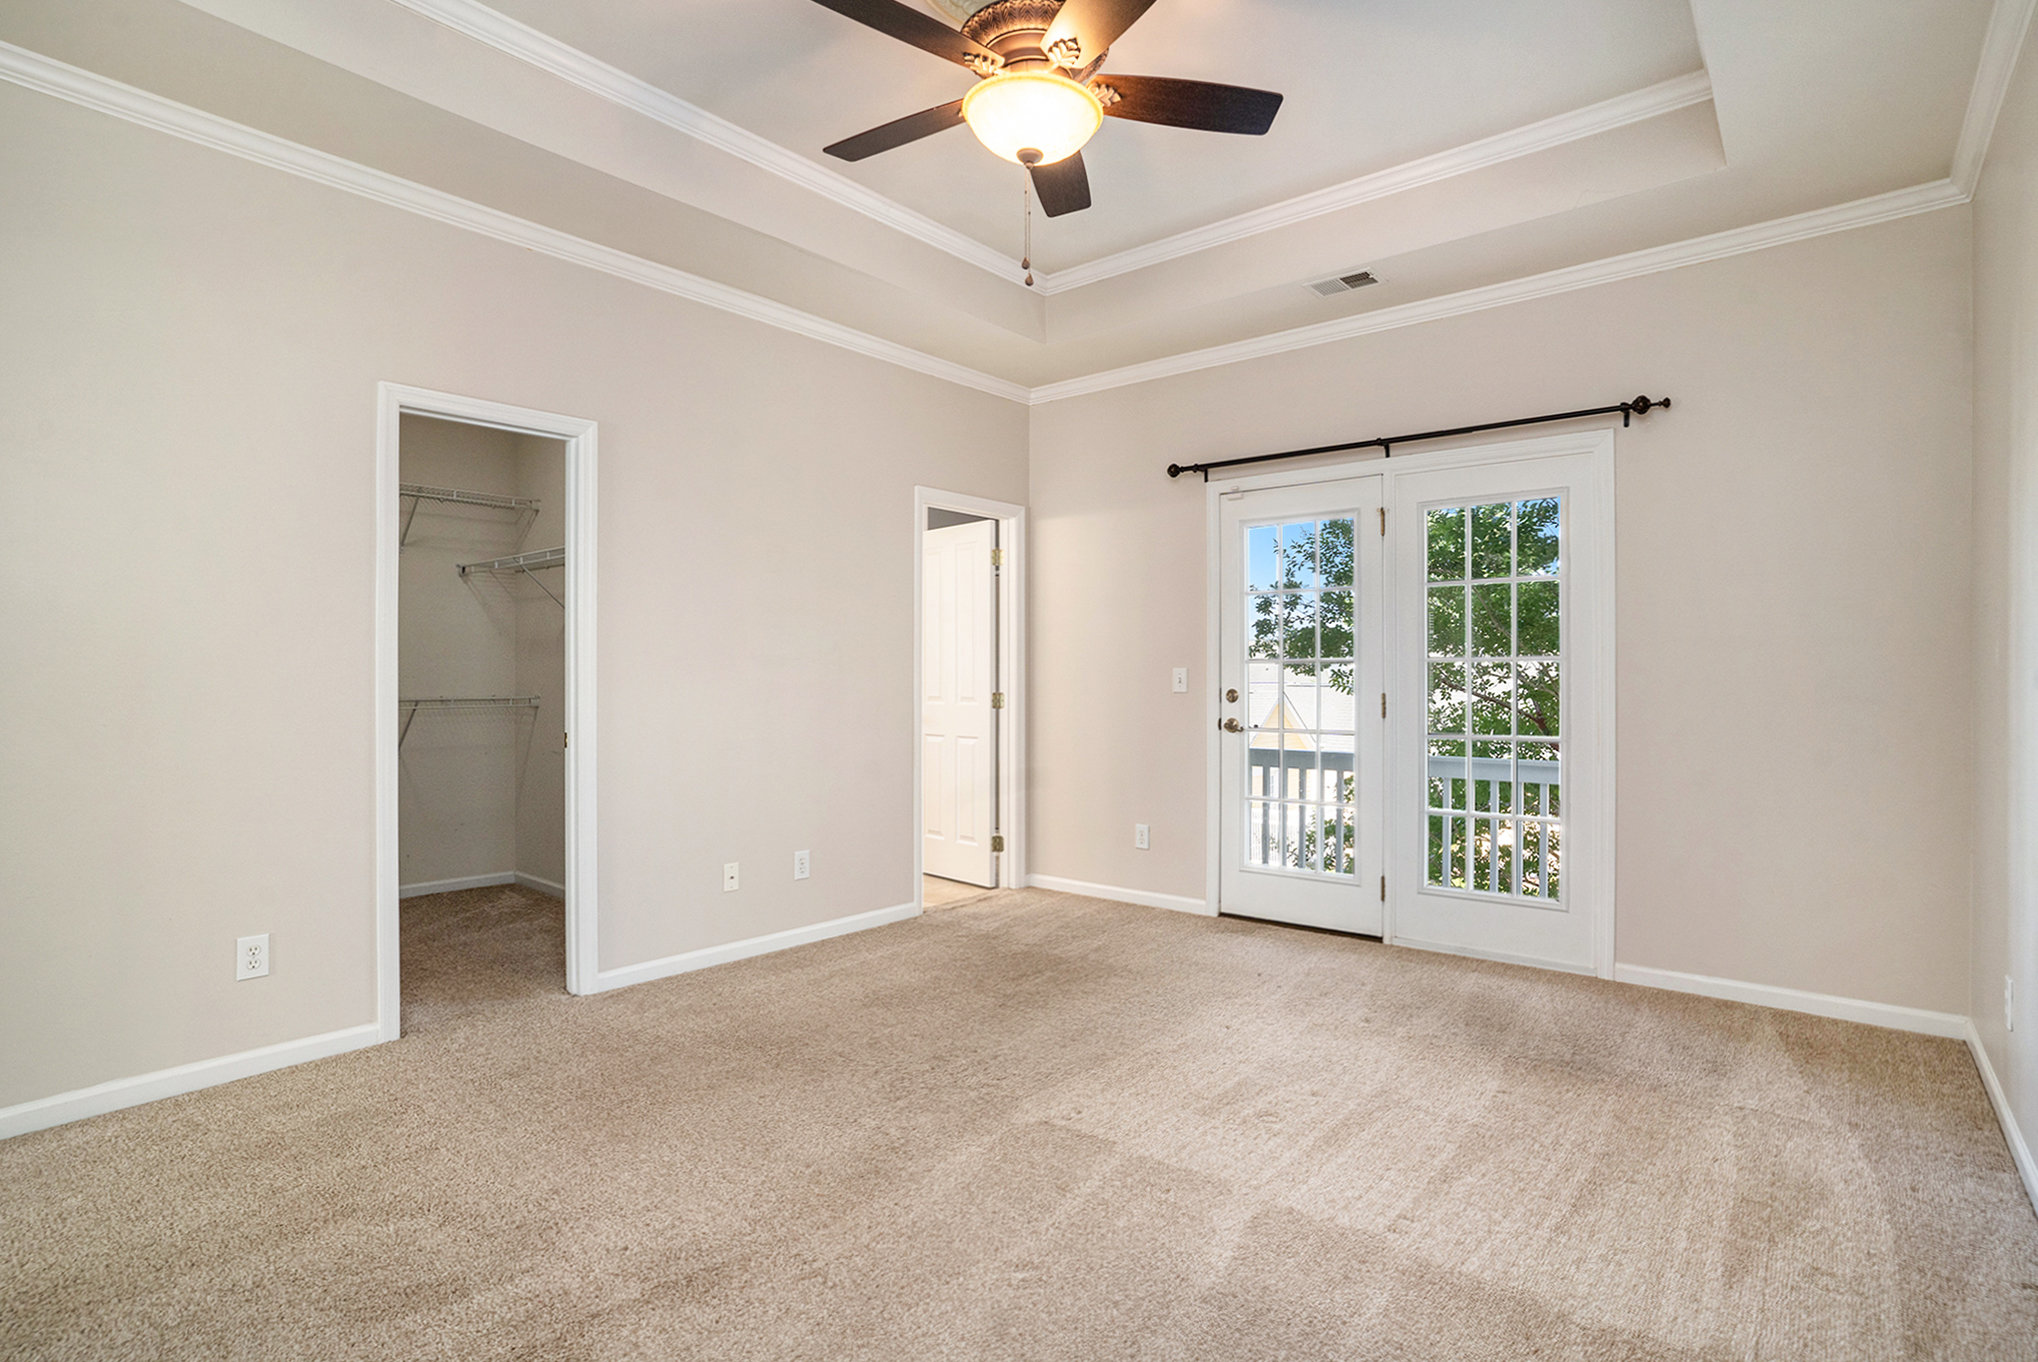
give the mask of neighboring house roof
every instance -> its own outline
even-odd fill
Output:
[[[1280,747],[1301,750],[1315,749],[1319,745],[1314,734],[1324,730],[1347,735],[1355,730],[1356,698],[1319,683],[1317,678],[1291,668],[1284,669],[1285,684],[1278,700],[1252,722],[1254,733],[1249,746],[1260,749]],[[1349,741],[1337,745],[1348,749]]]

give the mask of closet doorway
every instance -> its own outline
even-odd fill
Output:
[[[551,988],[586,993],[597,988],[594,937],[592,606],[594,429],[592,422],[384,384],[378,445],[377,718],[377,868],[378,1020],[384,1040],[498,999]]]

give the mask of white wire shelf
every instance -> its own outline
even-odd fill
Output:
[[[556,547],[491,560],[457,565],[459,572],[464,576],[473,571],[499,572],[516,571],[527,572],[538,569],[563,566],[566,560],[565,547]]]
[[[399,497],[411,499],[411,506],[405,517],[399,542],[400,547],[405,544],[420,503],[427,501],[496,509],[514,510],[519,513],[536,512],[540,504],[539,499],[420,484],[400,484]]]
[[[410,727],[420,710],[446,711],[477,710],[538,709],[540,702],[539,696],[510,696],[506,697],[421,697],[398,700],[404,719],[399,738],[399,747],[407,736]]]
[[[456,565],[461,576],[465,577],[472,572],[488,572],[492,573],[519,572],[529,576],[537,570],[565,566],[566,550],[561,546],[480,562]],[[530,579],[563,609],[563,600],[534,576]]]
[[[417,484],[400,484],[400,496],[457,504],[521,510],[539,508],[539,499]]]

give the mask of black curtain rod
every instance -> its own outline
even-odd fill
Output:
[[[1602,415],[1621,414],[1626,428],[1633,417],[1657,408],[1668,409],[1672,404],[1670,398],[1654,399],[1639,395],[1632,400],[1609,406],[1418,433],[1186,465],[1170,464],[1166,470],[1171,479],[1186,473],[1200,473],[1206,483],[1212,471],[1236,466],[1369,448],[1378,448],[1391,459],[1393,445],[1435,440],[1495,430],[1570,420]]]

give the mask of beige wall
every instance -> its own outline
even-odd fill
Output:
[[[1166,478],[1165,465],[1670,393],[1677,406],[1622,434],[1618,457],[1618,958],[1621,962],[1962,1013],[1968,997],[1970,222],[1962,208],[1589,290],[1034,408],[1032,425],[1031,868],[1035,873],[1204,898],[1205,504],[1201,482]],[[1191,694],[1169,694],[1169,667],[1192,667]],[[1152,824],[1152,851],[1132,850],[1133,822]]]
[[[1021,407],[434,223],[7,85],[0,95],[0,629],[0,821],[0,1106],[373,1020],[373,599],[376,382],[391,379],[600,421],[601,965],[610,968],[912,900],[911,488],[919,482],[1023,501],[1027,412]],[[262,930],[273,935],[273,975],[235,983],[233,938]],[[790,852],[813,849],[813,879],[791,881]],[[743,890],[721,892],[720,866],[744,862]]]
[[[2038,1132],[2038,903],[2038,842],[2031,836],[2038,792],[2038,500],[2038,60],[2032,57],[2036,34],[2026,45],[2014,85],[1997,126],[1974,207],[1976,364],[1974,520],[1976,751],[1972,1017],[2027,1139]],[[2015,975],[2020,1023],[2014,1032],[2005,1029],[2002,992],[2004,975]]]

